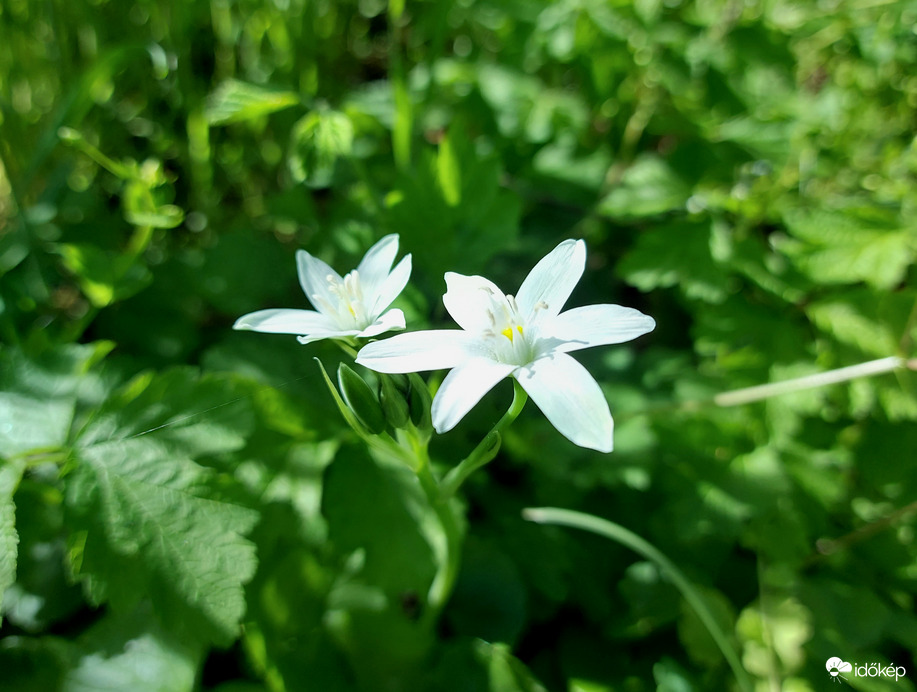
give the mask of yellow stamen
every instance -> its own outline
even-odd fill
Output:
[[[512,343],[514,340],[514,336],[513,327],[511,326],[501,331],[501,334],[508,338]],[[523,333],[523,327],[520,325],[516,325],[515,328],[521,336]]]

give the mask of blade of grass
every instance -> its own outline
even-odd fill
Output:
[[[698,616],[723,654],[743,692],[753,692],[753,683],[741,663],[737,652],[715,619],[701,594],[674,563],[647,541],[619,524],[589,514],[557,508],[525,508],[522,514],[525,519],[542,524],[551,524],[571,527],[591,532],[622,544],[654,563],[666,574]]]

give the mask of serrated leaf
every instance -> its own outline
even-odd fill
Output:
[[[229,79],[220,84],[208,97],[204,113],[207,122],[211,125],[223,125],[252,119],[285,109],[300,102],[299,94],[291,91],[272,89],[232,79]]]
[[[185,367],[171,370],[156,376],[150,373],[137,376],[101,406],[79,434],[78,447],[87,448],[101,442],[109,442],[152,433],[159,444],[168,443],[185,455],[194,456],[231,451],[242,446],[253,427],[254,420],[248,395],[252,394],[251,383],[243,378],[226,375],[198,375],[196,369]]]
[[[291,173],[297,182],[304,182],[313,187],[325,187],[330,185],[338,159],[350,155],[353,147],[354,129],[350,118],[344,113],[337,111],[311,111],[294,125],[290,138],[290,151],[288,162]]]
[[[890,289],[901,283],[917,252],[917,233],[911,228],[905,227],[894,214],[879,209],[851,209],[839,211],[811,211],[791,210],[784,215],[784,219],[793,237],[777,241],[777,248],[789,257],[801,271],[815,281],[828,284],[848,284],[862,281],[881,289]]]
[[[645,231],[638,236],[636,244],[625,256],[618,268],[628,282],[644,291],[677,285],[688,297],[712,303],[721,303],[727,296],[727,277],[713,257],[711,251],[711,227],[709,222],[701,223],[677,222]]]
[[[209,473],[189,457],[228,452],[242,446],[253,423],[244,380],[227,376],[197,376],[193,370],[184,367],[156,376],[149,374],[136,377],[99,409],[79,436],[75,450],[76,470],[67,477],[66,503],[71,533],[71,560],[94,601],[108,600],[121,611],[132,607],[144,596],[151,598],[156,612],[170,630],[184,632],[193,639],[229,643],[237,634],[238,622],[246,610],[242,586],[254,573],[256,562],[253,545],[242,536],[253,527],[259,515],[250,509],[201,497]]]
[[[0,624],[2,624],[2,611],[4,591],[15,582],[16,578],[19,536],[16,527],[15,505],[13,499],[13,495],[21,477],[25,464],[0,461]]]
[[[851,346],[869,355],[882,357],[896,354],[899,343],[909,325],[909,316],[916,298],[913,291],[905,290],[892,293],[880,292],[863,287],[833,294],[831,297],[816,301],[806,307],[806,313],[819,329],[831,335],[841,343]]]
[[[178,459],[152,440],[138,439],[110,444],[100,444],[77,452],[77,470],[68,478],[66,500],[70,527],[76,540],[73,558],[77,572],[85,578],[89,592],[95,601],[109,600],[117,610],[128,610],[143,596],[149,597],[167,629],[200,640],[227,644],[238,635],[238,624],[246,609],[242,585],[252,577],[257,563],[253,544],[242,536],[256,524],[258,513],[242,507],[198,497],[191,491],[203,471],[189,460]]]

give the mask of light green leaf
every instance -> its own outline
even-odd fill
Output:
[[[177,690],[189,690],[194,688],[201,651],[190,647],[173,634],[165,631],[144,608],[127,615],[108,615],[81,637],[77,646],[78,653],[71,667],[65,674],[60,688],[62,692],[100,692],[104,690],[131,690],[135,692],[171,692]]]
[[[211,374],[200,376],[193,367],[171,369],[157,376],[150,373],[138,375],[101,406],[80,433],[78,447],[88,449],[99,443],[108,443],[154,433],[153,439],[160,445],[168,444],[183,455],[194,456],[231,451],[242,447],[254,424],[249,395],[253,393],[250,381],[237,376]]]
[[[232,79],[229,79],[220,84],[214,92],[209,95],[204,113],[207,121],[210,125],[223,125],[252,119],[285,109],[300,102],[299,95],[291,91],[272,89]]]
[[[620,185],[611,191],[599,204],[597,210],[601,215],[616,219],[631,219],[659,215],[667,212],[683,210],[686,203],[691,194],[691,188],[665,161],[657,157],[648,155],[638,160],[627,169]]]
[[[513,656],[508,646],[504,644],[493,644],[481,639],[459,641],[448,649],[433,674],[435,684],[430,688],[447,692],[458,692],[464,690],[480,690],[488,692],[546,692],[546,688],[536,679],[523,663]]]
[[[67,479],[66,502],[71,533],[71,561],[94,601],[109,600],[117,610],[132,608],[141,597],[149,597],[166,627],[196,639],[226,644],[237,636],[239,620],[246,610],[242,586],[254,573],[256,562],[253,545],[242,536],[255,525],[258,516],[253,510],[202,497],[209,474],[189,457],[229,452],[242,446],[253,423],[244,380],[226,376],[197,377],[192,369],[176,369],[159,376],[143,375],[133,380],[101,407],[80,434],[75,451],[76,469]]]
[[[253,510],[196,496],[193,486],[203,472],[189,460],[177,458],[152,440],[138,439],[117,443],[101,444],[79,451],[77,469],[68,480],[66,498],[75,571],[83,577],[92,600],[108,599],[117,610],[131,609],[143,595],[149,597],[167,629],[196,639],[227,644],[238,635],[238,624],[246,609],[242,585],[253,576],[256,564],[254,545],[242,537],[256,523],[258,516]]]
[[[353,153],[354,127],[349,117],[344,113],[337,111],[311,111],[294,125],[290,138],[290,151],[288,162],[291,173],[298,182],[304,182],[313,187],[327,187],[331,183],[337,161]]]
[[[457,206],[461,201],[461,172],[451,136],[446,133],[440,142],[437,160],[437,177],[444,201],[450,206]]]
[[[5,461],[0,461],[0,624],[2,624],[2,617],[3,593],[16,581],[16,574],[19,538],[16,528],[15,506],[13,496],[22,474],[24,464]]]
[[[845,284],[863,281],[879,289],[892,289],[903,281],[908,267],[913,263],[917,249],[917,236],[913,228],[906,227],[894,214],[882,210],[866,208],[837,211],[813,211],[791,210],[783,216],[792,237],[777,242],[777,248],[789,257],[801,271],[817,282],[829,284]]]
[[[97,307],[104,307],[116,301],[133,295],[149,284],[152,279],[150,272],[131,255],[119,255],[89,244],[61,244],[59,248],[64,266],[76,276],[82,290],[93,305]],[[152,219],[140,219],[148,222]]]
[[[0,450],[7,455],[20,454],[35,449],[57,447],[65,442],[74,411],[75,401],[71,399],[56,399],[44,400],[13,392],[0,392]]]

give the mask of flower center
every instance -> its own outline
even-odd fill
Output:
[[[329,293],[336,298],[336,304],[316,295],[311,296],[316,307],[321,307],[326,314],[336,318],[342,327],[364,329],[370,321],[365,302],[359,274],[355,269],[341,279],[329,274],[326,278]]]
[[[502,362],[523,365],[532,361],[534,357],[535,332],[525,324],[513,295],[504,295],[488,288],[489,304],[485,310],[491,327],[483,332],[493,348],[495,357]]]

